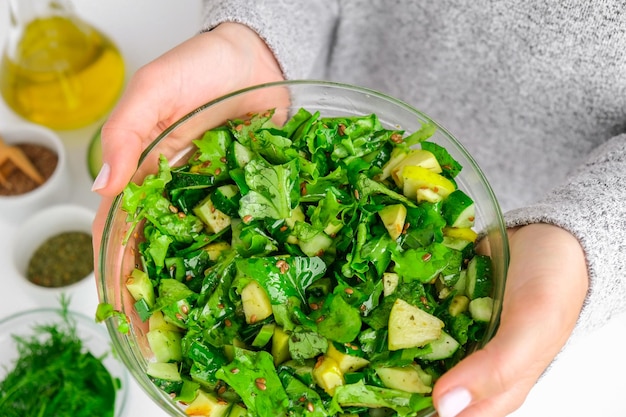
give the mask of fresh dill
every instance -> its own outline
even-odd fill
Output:
[[[76,321],[72,319],[68,309],[68,300],[62,297],[59,313],[62,319],[53,323],[34,326],[32,334],[27,336],[12,335],[20,354],[13,367],[0,384],[0,415],[10,417],[113,417],[114,413],[116,392],[120,384],[119,380],[113,378],[103,363],[103,357],[96,357],[86,349],[77,332]]]

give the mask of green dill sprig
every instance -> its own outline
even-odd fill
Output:
[[[20,353],[14,367],[0,384],[0,415],[7,417],[113,417],[116,391],[119,387],[119,381],[113,378],[103,364],[103,357],[96,357],[85,348],[77,330],[76,322],[71,316],[68,309],[69,299],[62,297],[59,313],[61,320],[54,323],[35,325],[30,336],[12,336]]]

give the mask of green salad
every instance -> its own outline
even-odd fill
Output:
[[[217,417],[232,416],[362,416],[381,408],[387,415],[412,416],[432,405],[431,393],[434,382],[465,355],[469,346],[482,338],[493,311],[491,258],[475,253],[474,202],[454,181],[462,167],[445,148],[429,140],[436,129],[431,123],[412,133],[384,128],[375,114],[359,117],[324,117],[301,108],[280,127],[273,122],[274,110],[226,122],[193,141],[194,148],[184,166],[174,167],[161,155],[158,173],[146,177],[142,184],[130,183],[123,192],[122,207],[133,227],[143,223],[143,234],[136,248],[140,261],[125,283],[140,318],[148,323],[147,339],[154,356],[146,371],[152,381],[179,403],[188,415]]]

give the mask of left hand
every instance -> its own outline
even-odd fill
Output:
[[[520,407],[533,386],[567,341],[578,319],[588,288],[588,276],[584,253],[577,239],[567,231],[556,226],[545,224],[533,224],[509,230],[510,263],[504,297],[500,325],[494,338],[482,349],[473,353],[440,378],[433,389],[433,398],[440,417],[496,417],[505,416]]]

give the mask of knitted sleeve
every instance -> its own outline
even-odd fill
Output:
[[[205,0],[203,31],[209,30],[224,22],[233,22],[245,24],[257,32],[273,52],[281,66],[285,78],[291,79],[323,77],[339,11],[338,1],[334,0],[301,0],[295,1],[275,0],[270,2],[242,0]]]
[[[569,231],[578,238],[585,252],[590,278],[590,287],[575,333],[586,333],[606,323],[613,315],[626,310],[626,133],[614,138],[595,150],[569,179],[566,184],[554,190],[538,203],[506,213],[505,218],[509,227],[541,222],[557,225]]]

